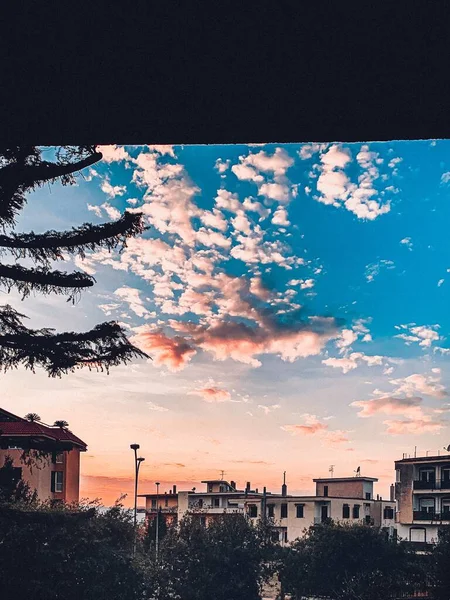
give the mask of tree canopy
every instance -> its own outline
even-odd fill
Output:
[[[27,194],[45,184],[60,182],[63,186],[75,183],[75,174],[101,160],[102,154],[93,146],[62,146],[56,150],[52,161],[43,158],[42,149],[32,146],[0,148],[0,288],[8,293],[15,288],[24,299],[32,293],[66,295],[68,300],[75,301],[81,291],[94,285],[95,279],[81,270],[68,273],[52,268],[52,262],[65,260],[67,256],[83,258],[87,252],[103,248],[109,251],[124,248],[128,238],[141,234],[145,230],[142,214],[126,211],[118,220],[99,225],[86,223],[67,231],[49,231],[39,234],[33,232],[19,233],[15,231],[17,218],[27,201]],[[0,369],[5,371],[22,366],[33,371],[40,366],[51,376],[59,376],[80,367],[104,369],[147,355],[129,342],[122,328],[115,322],[101,323],[89,331],[58,333],[49,328],[31,329],[24,324],[25,316],[7,304],[0,307]],[[17,260],[25,260],[34,266],[18,265]]]

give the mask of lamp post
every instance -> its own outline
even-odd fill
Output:
[[[136,550],[137,523],[137,503],[138,481],[139,471],[141,463],[146,459],[137,456],[137,450],[140,448],[139,444],[131,444],[130,447],[134,451],[135,467],[135,480],[134,503],[134,534],[133,555],[135,554]]]
[[[156,516],[156,541],[155,545],[156,555],[156,560],[158,560],[159,548],[159,487],[160,483],[156,482],[157,493],[156,504],[157,511]]]

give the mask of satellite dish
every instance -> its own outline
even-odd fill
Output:
[[[446,446],[448,447],[444,447],[444,450],[448,452],[450,452],[450,445]]]

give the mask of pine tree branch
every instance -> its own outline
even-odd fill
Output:
[[[4,265],[0,264],[0,285],[4,285],[9,293],[13,287],[16,287],[23,298],[28,297],[33,290],[45,294],[53,293],[60,294],[69,294],[69,300],[73,298],[75,294],[84,288],[93,286],[95,282],[94,278],[86,273],[76,272],[70,274],[58,271],[52,271],[48,269],[28,269],[19,265]]]
[[[0,223],[13,225],[16,215],[23,207],[26,201],[25,192],[39,186],[48,181],[54,182],[59,179],[63,185],[73,183],[73,173],[83,169],[101,160],[102,154],[93,150],[87,157],[75,162],[60,162],[56,163],[39,160],[35,149],[31,147],[26,149],[24,153],[17,152],[13,155],[14,161],[0,168]],[[33,160],[27,162],[28,154]]]
[[[36,367],[43,367],[51,377],[59,376],[79,368],[86,367],[109,371],[109,367],[127,363],[136,358],[149,358],[147,354],[134,346],[128,341],[122,328],[116,322],[107,322],[96,326],[91,331],[79,333],[71,332],[55,334],[53,330],[48,329],[32,330],[24,326],[21,320],[22,316],[9,306],[0,307],[0,369],[4,371],[21,366],[34,371]]]
[[[84,258],[88,250],[93,251],[99,248],[105,248],[110,251],[120,245],[125,248],[127,238],[136,236],[146,229],[143,223],[143,217],[141,213],[132,213],[127,211],[116,221],[96,226],[86,223],[69,231],[57,232],[52,230],[42,234],[36,234],[32,232],[24,234],[0,235],[0,247],[9,249],[16,258],[31,258],[46,264],[51,260],[62,260],[64,251]]]

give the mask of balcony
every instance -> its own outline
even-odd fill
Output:
[[[160,507],[159,512],[166,514],[169,513],[177,513],[178,507]],[[149,514],[156,514],[158,511],[156,507],[153,507],[148,509],[145,511]]]
[[[424,521],[435,522],[450,521],[450,511],[445,511],[442,513],[430,512],[422,510],[413,512],[413,521]]]
[[[441,489],[441,481],[439,480],[414,480],[413,485],[413,489],[416,490],[437,490]]]

